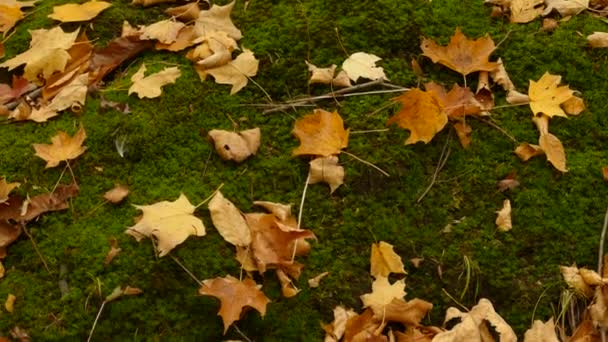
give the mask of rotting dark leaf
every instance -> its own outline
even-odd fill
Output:
[[[94,51],[90,61],[89,69],[90,75],[90,84],[94,85],[101,81],[104,77],[126,61],[132,58],[147,49],[152,47],[153,43],[150,41],[144,41],[139,38],[139,36],[133,35],[131,36],[119,37],[114,39],[104,48]]]

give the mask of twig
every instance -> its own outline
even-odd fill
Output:
[[[224,185],[224,183],[221,183],[212,194],[205,199],[201,202],[196,205],[195,208],[196,209],[200,208],[199,207],[207,202],[212,199],[215,195]]]
[[[516,107],[520,106],[529,105],[529,102],[523,102],[525,103],[520,103],[504,105],[496,106],[492,107],[491,110],[505,108],[509,108]]]
[[[398,102],[391,101],[386,104],[380,107],[372,112],[368,114],[365,115],[369,117],[373,116],[378,113],[392,106],[397,104]]]
[[[489,120],[486,120],[480,117],[472,116],[474,118],[480,121],[493,127],[498,130],[506,136],[511,140],[516,143],[519,143],[519,141],[513,136],[504,129],[493,122]]]
[[[334,28],[336,35],[337,40],[340,46],[347,57],[349,56],[349,54],[347,50],[343,44],[339,31],[338,27],[334,27]]]
[[[388,177],[390,177],[390,174],[380,168],[372,163],[362,159],[355,155],[346,151],[341,151],[341,153],[343,153],[353,158],[358,161],[363,163],[375,169],[384,175]]]
[[[387,128],[383,129],[378,129],[366,130],[350,131],[349,134],[359,134],[372,133],[376,133],[389,131],[389,129]]]
[[[250,342],[254,342],[249,338],[240,330],[236,324],[234,324],[232,325],[237,332],[245,341]]]
[[[175,257],[173,255],[169,254],[169,255],[185,272],[196,282],[201,286],[203,286],[203,283],[187,268]]]
[[[513,30],[511,28],[506,34],[501,41],[498,42],[498,44],[496,44],[495,49],[496,49],[508,38],[510,34]]]
[[[26,225],[23,223],[21,223],[21,227],[24,232],[26,235],[30,240],[35,250],[35,251],[41,260],[45,268],[50,275],[52,273],[51,272],[47,264],[34,239],[27,229]]]
[[[421,196],[417,199],[417,203],[420,203],[422,199],[426,196],[436,182],[438,174],[445,164],[446,163],[450,153],[449,144],[451,140],[451,131],[447,138],[442,150],[438,163],[433,175],[431,182],[427,187]]]
[[[20,103],[20,99],[24,97],[28,97],[32,99],[34,99],[41,95],[42,91],[42,87],[39,87],[21,96],[20,98],[13,101],[5,105],[7,109],[12,110],[16,108],[19,104]]]
[[[208,166],[213,150],[214,149],[210,149],[207,159],[205,163],[205,165],[202,173],[201,180],[201,182],[204,178],[205,177]]]
[[[67,168],[67,164],[62,171],[59,178],[54,186],[50,192],[53,193],[59,184]]]
[[[603,226],[601,235],[600,240],[598,260],[598,273],[600,276],[604,276],[602,272],[603,268],[604,246],[606,233],[608,228],[608,208],[605,214]]]
[[[97,314],[92,327],[89,333],[89,335],[87,339],[87,342],[90,342],[95,328],[103,310],[105,306],[106,302],[105,299],[102,303],[100,308]]]
[[[442,290],[447,297],[448,295],[448,299],[449,298],[466,311],[467,311],[468,313],[469,309],[458,301],[443,288],[442,289]]]
[[[302,195],[299,209],[297,225],[297,229],[299,230],[301,226],[302,217],[303,213],[303,209],[305,201],[306,194],[310,179],[310,173],[308,173]],[[291,261],[292,262],[295,260],[295,256],[297,248],[297,238],[294,242],[294,244]]]

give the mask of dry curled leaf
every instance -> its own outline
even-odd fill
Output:
[[[453,126],[456,132],[460,142],[463,148],[467,148],[471,143],[471,141],[472,127],[467,124],[464,120],[453,123]]]
[[[221,304],[218,314],[222,319],[224,326],[224,335],[232,324],[240,319],[246,307],[253,308],[259,312],[263,318],[265,314],[267,305],[270,301],[258,287],[254,280],[247,278],[241,281],[229,275],[223,278],[204,279],[202,287],[199,290],[199,294],[204,295],[213,296],[219,299]]]
[[[152,98],[159,97],[162,93],[162,87],[165,85],[175,83],[176,79],[180,77],[181,73],[178,67],[172,67],[166,68],[161,71],[148,76],[144,76],[146,69],[145,64],[142,64],[139,70],[131,77],[132,85],[129,89],[128,94],[136,93],[140,99],[143,98]]]
[[[524,342],[555,342],[559,341],[559,340],[556,334],[556,329],[553,318],[544,323],[539,320],[535,320],[532,325],[531,328],[526,331],[524,335]]]
[[[506,199],[503,203],[503,208],[496,212],[497,216],[495,223],[497,227],[500,231],[508,231],[512,229],[511,212],[511,207],[510,200]]]
[[[390,273],[406,274],[403,263],[400,256],[394,251],[394,247],[390,244],[383,241],[378,242],[380,243],[373,243],[371,247],[371,255],[370,262],[371,266],[370,273],[374,278],[383,277],[388,277]]]
[[[533,157],[541,155],[545,154],[544,153],[544,152],[540,146],[524,142],[517,146],[514,152],[516,153],[516,154],[522,161],[526,161]]]
[[[558,11],[563,17],[576,15],[583,11],[589,7],[589,0],[544,0],[546,7],[543,12],[543,15],[547,15],[554,10]]]
[[[448,117],[437,98],[433,93],[417,89],[413,89],[394,99],[401,104],[400,110],[387,121],[387,125],[395,123],[400,127],[410,130],[410,135],[404,144],[412,144],[420,141],[427,143],[433,138],[435,134],[443,129],[447,123]]]
[[[118,247],[118,240],[112,237],[109,241],[110,247],[110,249],[107,254],[104,260],[104,265],[106,266],[110,264],[111,262],[118,254],[122,249]]]
[[[569,287],[574,290],[578,293],[590,298],[594,293],[593,289],[585,282],[580,272],[579,273],[579,268],[574,265],[572,266],[560,266],[560,271],[564,280]]]
[[[183,22],[188,22],[196,20],[199,16],[201,11],[199,5],[199,1],[196,2],[188,3],[182,6],[172,7],[165,10],[165,13]]]
[[[406,302],[405,300],[395,298],[379,312],[374,311],[374,318],[380,321],[397,322],[402,324],[407,327],[414,327],[419,326],[421,321],[433,307],[433,305],[426,301],[416,298]]]
[[[222,159],[227,160],[233,160],[238,163],[242,162],[250,156],[256,154],[261,142],[261,132],[259,128],[252,129],[246,130],[237,133],[223,130],[211,130],[208,134],[213,141],[215,149]]]
[[[511,13],[510,18],[511,22],[516,23],[526,23],[532,21],[542,13],[544,0],[510,0],[510,11]]]
[[[184,194],[180,194],[179,198],[173,202],[163,201],[150,205],[134,205],[137,209],[142,210],[143,215],[139,221],[133,226],[129,228],[124,232],[134,237],[138,241],[145,237],[153,237],[157,240],[156,249],[160,257],[164,256],[192,235],[199,236],[205,236],[205,228],[202,221],[193,215],[196,208],[192,205]]]
[[[318,157],[309,162],[310,166],[308,180],[308,184],[314,184],[320,182],[324,182],[330,186],[330,193],[333,193],[339,186],[343,184],[344,176],[344,168],[338,164],[338,156],[330,156],[326,157]]]
[[[424,37],[421,46],[424,55],[430,58],[435,63],[439,63],[465,76],[476,71],[492,71],[497,67],[497,63],[489,61],[489,57],[495,49],[495,45],[492,39],[487,35],[476,40],[470,40],[457,28],[455,32],[447,46],[441,46],[432,40]]]
[[[51,144],[32,144],[37,156],[41,158],[47,162],[45,168],[49,168],[56,167],[61,162],[77,158],[86,151],[87,147],[83,147],[82,144],[87,136],[83,126],[81,126],[77,133],[72,138],[66,133],[60,130],[56,135],[51,138]]]
[[[103,197],[108,201],[114,204],[120,203],[129,193],[129,189],[127,186],[119,184],[115,184],[114,188],[106,192]]]
[[[247,247],[251,242],[251,233],[246,221],[240,211],[232,202],[225,198],[221,192],[217,191],[215,195],[211,200],[208,205],[212,221],[214,225],[224,240],[236,246]]]
[[[94,0],[79,4],[67,4],[53,7],[53,13],[48,16],[49,18],[54,19],[63,23],[70,22],[78,22],[91,20],[101,13],[104,10],[112,6],[112,4],[107,2]]]
[[[382,67],[378,67],[374,64],[382,59],[375,55],[362,52],[357,52],[350,55],[343,63],[342,68],[351,80],[355,82],[360,78],[364,78],[372,80],[388,80],[384,72]]]
[[[292,132],[300,141],[300,146],[292,151],[292,156],[305,155],[317,155],[326,157],[340,153],[341,149],[346,148],[348,144],[349,130],[344,128],[343,120],[337,112],[330,112],[320,109],[315,109],[313,113],[305,116],[296,121]]]

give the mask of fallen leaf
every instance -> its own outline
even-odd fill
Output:
[[[107,2],[94,0],[79,4],[67,4],[53,7],[53,13],[47,16],[50,18],[57,20],[63,23],[68,22],[78,22],[91,20],[101,13],[104,10],[112,6],[112,4]]]
[[[138,241],[145,237],[153,237],[157,240],[156,249],[160,257],[164,256],[177,246],[187,239],[190,235],[201,236],[205,235],[205,228],[202,221],[193,214],[196,209],[189,201],[184,194],[180,194],[179,198],[173,202],[163,201],[150,205],[134,205],[137,209],[142,210],[143,214],[142,218],[133,226],[127,229],[126,233],[132,236]]]
[[[580,322],[578,326],[576,327],[568,341],[584,342],[589,341],[600,341],[600,334],[597,330],[593,321],[589,317]]]
[[[30,48],[26,51],[0,64],[0,67],[5,67],[11,70],[24,64],[26,65],[24,71],[23,77],[30,81],[34,82],[38,82],[38,75],[41,73],[44,79],[48,79],[52,73],[64,70],[71,56],[67,51],[74,43],[78,35],[78,29],[70,33],[66,33],[58,26],[48,30],[44,29],[32,30],[30,33],[32,37],[30,44]]]
[[[511,0],[510,3],[510,13],[511,11],[510,20],[513,23],[525,23],[529,22],[533,20],[540,15],[543,11],[542,5],[544,2],[544,0]]]
[[[105,301],[106,303],[109,302],[113,301],[120,298],[120,297],[130,295],[137,295],[143,293],[141,289],[128,286],[125,287],[117,286],[110,295],[106,296]]]
[[[552,134],[549,133],[545,134],[541,134],[539,140],[539,144],[541,148],[547,156],[547,160],[558,170],[562,172],[568,172],[566,165],[566,160],[565,151],[561,142],[557,137]]]
[[[4,277],[5,273],[5,269],[1,261],[0,262],[0,279],[2,279]]]
[[[0,33],[5,33],[12,29],[16,24],[19,21],[24,17],[24,15],[19,6],[11,6],[0,3]]]
[[[441,332],[433,338],[433,342],[471,341],[494,341],[494,335],[500,342],[516,342],[517,338],[513,330],[495,310],[489,300],[483,298],[468,312],[463,312],[451,306],[447,311],[444,323],[454,319],[460,319],[460,323],[456,324],[453,328],[447,331]],[[492,334],[487,327],[488,322],[497,335]]]
[[[213,4],[210,9],[201,11],[195,23],[195,26],[198,36],[204,36],[213,31],[222,31],[227,33],[231,37],[237,40],[242,38],[241,32],[232,22],[230,15],[235,3],[235,0],[225,5],[221,6]]]
[[[348,87],[352,86],[350,79],[347,73],[343,70],[341,70],[334,78],[332,81],[332,86],[335,88],[341,88]]]
[[[229,275],[223,278],[217,278],[204,280],[203,284],[199,290],[199,294],[204,295],[213,296],[219,299],[221,304],[218,314],[222,319],[224,326],[224,335],[232,324],[240,319],[245,307],[250,307],[256,309],[263,317],[266,312],[266,306],[270,301],[258,287],[254,280],[247,278],[241,281]]]
[[[497,182],[497,186],[499,191],[502,192],[509,190],[513,190],[519,186],[520,182],[512,176],[507,176],[506,178],[501,180]]]
[[[464,120],[453,123],[453,126],[456,132],[460,142],[463,147],[463,148],[467,148],[471,143],[471,139],[472,129]]]
[[[405,283],[403,279],[396,281],[391,285],[387,277],[378,276],[372,284],[372,292],[361,296],[364,308],[370,307],[374,313],[382,313],[385,307],[391,303],[393,299],[402,299],[406,295],[405,288]]]
[[[432,303],[416,298],[406,302],[406,300],[394,298],[390,303],[385,306],[381,312],[374,311],[374,318],[379,321],[396,322],[400,323],[407,327],[414,327],[419,326],[421,321],[433,307]]]
[[[587,285],[592,286],[604,285],[608,280],[606,281],[595,271],[585,268],[579,268],[578,271],[580,275],[583,280]]]
[[[246,272],[250,272],[259,271],[251,249],[249,246],[245,247],[236,246],[236,259],[241,265],[242,269],[246,271]]]
[[[580,273],[578,267],[574,266],[560,266],[560,271],[563,278],[567,285],[578,293],[583,295],[589,299],[594,293],[593,289],[586,283]]]
[[[227,160],[233,160],[238,163],[243,161],[252,155],[255,155],[260,145],[261,135],[261,131],[258,127],[253,129],[245,130],[237,133],[223,130],[211,130],[208,134],[213,141],[215,149],[222,159]]]
[[[165,44],[158,42],[154,45],[157,50],[166,50],[174,52],[183,50],[197,43],[194,41],[197,39],[196,32],[195,34],[194,26],[190,25],[182,28],[177,35],[174,42],[170,44]]]
[[[36,88],[36,86],[28,81],[27,79],[13,75],[12,80],[12,85],[10,86],[7,84],[0,84],[0,104],[3,104],[19,98],[23,95],[27,93]]]
[[[534,114],[538,114],[541,113],[549,117],[558,116],[566,117],[567,116],[560,106],[563,103],[570,99],[573,95],[573,91],[567,86],[558,86],[561,81],[561,76],[557,75],[552,75],[547,72],[537,81],[530,80],[530,82],[528,94],[530,99],[530,106]]]
[[[189,59],[196,62],[196,66],[200,73],[201,78],[205,75],[204,70],[219,67],[227,64],[232,61],[232,52],[238,48],[237,42],[225,32],[221,31],[213,31],[202,37],[197,37],[192,41],[195,44],[201,43],[185,56]],[[196,32],[193,33],[196,37]],[[251,66],[245,66],[248,68]]]
[[[585,106],[584,102],[582,98],[576,96],[572,96],[571,98],[562,103],[562,107],[567,114],[572,115],[577,115],[581,113],[585,108]]]
[[[25,120],[29,120],[37,122],[45,122],[50,118],[57,116],[59,112],[69,108],[76,110],[81,109],[85,102],[88,89],[88,74],[85,73],[75,78],[68,84],[63,87],[52,100],[49,104],[41,107],[32,109],[26,116],[22,112],[16,116],[12,114],[8,117],[18,121]]]
[[[132,58],[153,45],[150,41],[140,40],[139,35],[133,36],[119,37],[112,40],[109,43],[106,47],[96,50],[92,55],[90,60],[89,69],[91,75],[90,80],[90,84],[95,84],[101,81],[104,77],[126,61]]]
[[[110,250],[108,252],[104,260],[104,266],[108,266],[111,262],[118,254],[122,249],[118,247],[118,240],[112,237],[109,241],[110,246]]]
[[[448,117],[435,95],[430,92],[417,89],[413,89],[392,100],[399,102],[402,105],[400,111],[393,116],[387,121],[387,125],[395,123],[400,127],[410,130],[410,135],[404,144],[411,144],[421,141],[427,143],[433,138],[435,134],[443,129],[447,123]]]
[[[362,314],[351,317],[347,320],[345,328],[343,341],[347,342],[356,341],[368,341],[372,342],[374,337],[378,337],[376,331],[382,330],[381,323],[373,318],[374,315],[372,309],[366,309]]]
[[[352,54],[342,63],[342,68],[352,81],[356,82],[360,78],[364,78],[372,80],[388,80],[384,72],[382,67],[378,67],[374,64],[382,59],[375,55],[362,52],[357,52]]]
[[[344,124],[342,119],[337,112],[330,112],[320,109],[315,109],[313,113],[305,116],[296,121],[292,132],[300,141],[300,145],[292,151],[292,156],[305,155],[331,156],[340,153],[341,149],[346,148],[348,144],[349,129],[344,129]]]
[[[489,57],[495,49],[495,45],[492,39],[487,35],[476,40],[470,40],[457,28],[455,32],[447,46],[441,46],[432,40],[427,38],[423,38],[421,45],[424,55],[430,58],[435,63],[439,63],[465,76],[476,71],[492,71],[497,67],[497,63],[493,62],[489,62]]]
[[[387,277],[392,273],[406,274],[403,263],[400,256],[394,252],[394,248],[391,244],[381,241],[378,243],[373,243],[371,247],[371,255],[370,262],[371,266],[370,273],[374,278],[383,277]]]
[[[289,277],[283,270],[279,268],[276,271],[277,276],[281,285],[281,292],[284,298],[290,298],[295,296],[301,291],[297,288],[296,288],[292,281]]]
[[[334,319],[332,323],[324,325],[323,324],[323,328],[326,333],[325,337],[324,342],[339,342],[344,334],[346,327],[347,321],[352,318],[358,315],[351,309],[347,309],[342,306],[336,306],[333,310]]]
[[[165,13],[183,22],[188,22],[196,20],[199,16],[201,11],[199,5],[198,1],[196,2],[188,3],[182,6],[172,7],[165,10]]]
[[[607,48],[608,46],[608,32],[595,32],[592,34],[587,36],[587,40],[589,44],[592,48]]]
[[[104,194],[103,198],[110,202],[114,204],[120,203],[129,193],[129,189],[126,185],[115,184],[115,187]]]
[[[142,64],[139,70],[131,77],[132,85],[129,89],[128,94],[136,93],[140,99],[143,98],[152,98],[159,97],[162,93],[162,87],[165,85],[175,83],[176,79],[180,77],[181,73],[178,67],[174,67],[166,68],[161,71],[148,76],[144,76],[146,69],[145,64]]]
[[[524,142],[517,146],[515,150],[516,155],[523,161],[526,161],[533,157],[541,155],[545,154],[544,153],[544,152],[540,146]]]
[[[251,233],[246,221],[238,208],[230,201],[226,199],[220,191],[217,191],[215,195],[211,200],[208,205],[212,221],[214,225],[224,240],[236,246],[247,247],[251,242]]]
[[[175,42],[181,29],[185,27],[185,24],[181,22],[177,22],[169,19],[166,19],[140,28],[141,34],[140,39],[145,40],[157,40],[163,44],[170,44]]]
[[[216,83],[232,85],[230,94],[232,95],[236,93],[246,86],[249,78],[255,76],[258,70],[259,62],[255,57],[252,51],[247,49],[243,49],[243,53],[239,54],[235,59],[224,65],[214,68],[206,69],[196,66],[195,67],[201,79],[204,80],[207,74],[213,76]]]
[[[503,62],[500,57],[497,61],[497,68],[490,72],[490,76],[494,82],[501,86],[505,91],[509,92],[516,89],[510,78],[506,70]]]
[[[319,287],[320,283],[321,280],[328,275],[329,275],[329,272],[323,272],[319,274],[312,278],[308,279],[308,283],[309,287],[314,288],[315,288]]]
[[[12,313],[14,312],[14,304],[16,300],[16,296],[12,294],[8,294],[5,304],[5,308],[7,312]]]
[[[82,144],[87,136],[83,126],[81,126],[77,133],[72,137],[60,130],[56,135],[51,138],[51,144],[32,144],[36,152],[35,154],[47,162],[45,168],[49,168],[56,167],[61,162],[77,158],[86,151],[87,147],[83,147]]]
[[[33,197],[24,203],[19,217],[12,219],[24,222],[28,222],[47,212],[54,211],[64,210],[69,208],[68,200],[74,197],[78,194],[80,189],[76,183],[66,185],[62,184],[57,186],[55,190],[51,193],[45,193]]]
[[[608,326],[608,306],[606,302],[607,296],[608,294],[606,293],[608,289],[599,286],[595,288],[595,293],[592,304],[588,308],[589,315],[591,318],[594,324],[600,331],[605,330]]]
[[[547,15],[554,10],[558,11],[563,17],[576,15],[583,11],[589,7],[589,0],[544,0],[546,7],[544,11],[543,10],[543,15]]]
[[[606,181],[608,181],[608,166],[603,166],[601,170],[603,178]]]
[[[315,66],[307,61],[305,62],[308,67],[308,71],[312,73],[309,80],[309,84],[319,83],[324,84],[331,84],[334,77],[334,74],[337,66],[333,63],[330,67],[324,68],[320,68]]]
[[[21,230],[20,226],[11,224],[7,219],[2,219],[0,222],[0,259],[3,259],[7,254],[6,250],[8,246],[14,242],[21,234]]]
[[[429,92],[433,94],[439,103],[442,109],[450,119],[457,120],[455,119],[461,120],[468,115],[477,115],[481,113],[481,104],[475,99],[475,95],[469,88],[461,87],[457,84],[454,84],[451,90],[448,93],[443,86],[433,82],[425,83],[425,89]]]
[[[155,5],[165,3],[169,3],[177,1],[175,0],[132,0],[131,4],[136,5],[142,5],[143,7],[147,7]]]
[[[511,207],[510,200],[507,199],[503,201],[503,208],[496,212],[498,214],[495,221],[497,228],[501,231],[508,231],[512,229],[511,212]]]
[[[291,217],[292,213],[291,212],[291,205],[287,205],[279,203],[264,201],[254,201],[253,204],[260,206],[267,210],[269,212],[275,215],[279,220],[284,221],[288,221]]]
[[[330,186],[330,193],[333,193],[339,186],[343,184],[344,176],[344,168],[338,164],[338,157],[333,155],[326,157],[318,157],[309,162],[310,166],[308,180],[308,184],[313,184],[323,182]]]
[[[545,32],[552,32],[558,28],[559,27],[559,23],[557,20],[550,18],[544,18],[542,22],[541,30]]]
[[[10,192],[21,185],[17,182],[10,183],[9,184],[3,176],[1,179],[0,177],[0,204],[1,204],[7,201],[9,197]]]

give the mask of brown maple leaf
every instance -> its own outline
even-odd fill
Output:
[[[240,319],[247,306],[255,309],[260,313],[262,317],[265,315],[267,305],[270,301],[258,287],[254,280],[247,278],[241,281],[229,275],[223,278],[217,278],[204,280],[202,286],[199,290],[199,294],[204,295],[213,296],[219,299],[221,304],[218,314],[222,319],[224,326],[224,334],[226,333],[231,324]]]
[[[90,80],[90,84],[95,84],[102,80],[104,77],[126,61],[132,58],[147,49],[153,46],[153,42],[140,39],[139,35],[129,35],[131,36],[119,37],[111,40],[105,48],[95,50],[90,59],[89,70],[91,73]]]
[[[12,85],[10,86],[7,84],[0,84],[0,105],[19,98],[26,93],[36,88],[37,87],[26,79],[18,76],[13,75],[12,81]]]
[[[297,121],[292,132],[300,141],[300,146],[293,150],[292,156],[305,155],[318,155],[326,157],[332,155],[339,154],[342,149],[347,147],[348,141],[349,129],[344,129],[344,124],[342,119],[337,112],[330,112],[320,109],[315,109],[313,113],[305,116]]]
[[[51,168],[57,166],[62,161],[67,161],[76,158],[86,151],[86,147],[83,147],[82,144],[87,136],[83,126],[81,126],[78,132],[72,137],[60,130],[59,133],[51,138],[52,144],[33,144],[37,156],[47,161],[46,168]]]
[[[487,35],[476,40],[470,40],[457,28],[455,33],[451,38],[447,46],[441,46],[431,39],[423,38],[421,45],[424,55],[430,58],[435,63],[439,63],[465,76],[476,71],[493,71],[499,64],[489,61],[489,57],[496,47],[492,39]]]
[[[467,87],[461,87],[457,84],[453,85],[449,92],[441,85],[434,82],[430,82],[424,85],[426,90],[433,93],[443,108],[444,111],[450,119],[462,119],[467,115],[476,115],[481,113],[481,105],[475,98],[475,94]]]
[[[433,138],[435,134],[443,129],[448,121],[448,117],[439,101],[434,93],[417,89],[413,89],[392,100],[399,102],[401,105],[401,110],[387,121],[387,125],[395,123],[400,127],[410,130],[410,135],[404,144],[412,144],[421,141],[427,143]]]

